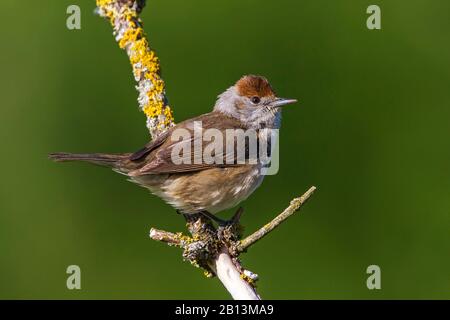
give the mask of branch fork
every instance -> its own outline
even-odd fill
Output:
[[[239,209],[235,216],[234,223],[224,227],[215,228],[210,220],[201,215],[194,215],[186,216],[187,221],[186,226],[192,236],[187,236],[180,233],[174,233],[154,228],[150,229],[150,238],[183,249],[183,258],[192,264],[203,269],[206,276],[210,277],[217,276],[222,282],[234,299],[261,300],[256,291],[256,283],[258,275],[248,270],[244,269],[239,258],[242,253],[247,251],[250,247],[274,230],[282,223],[299,210],[303,204],[305,204],[317,188],[312,187],[299,198],[293,199],[288,207],[271,221],[250,235],[241,240],[242,230],[239,220],[243,209]]]

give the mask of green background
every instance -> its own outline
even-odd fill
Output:
[[[265,299],[450,298],[450,193],[450,89],[450,2],[446,0],[419,1],[281,0],[274,1],[238,0],[216,1],[150,0],[142,16],[151,44],[161,59],[169,97],[178,121],[206,112],[212,109],[216,96],[246,73],[266,75],[280,95],[300,99],[300,103],[285,110],[281,135],[279,174],[267,178],[261,187],[243,204],[246,210],[243,220],[247,234],[265,223],[286,207],[290,200],[316,184],[318,191],[300,213],[243,256],[244,265],[260,275],[259,292]],[[148,239],[150,226],[184,232],[184,220],[161,200],[109,170],[83,164],[56,164],[47,160],[47,153],[58,151],[89,152],[121,152],[138,150],[149,139],[144,116],[137,108],[137,95],[127,58],[114,41],[108,23],[93,14],[94,1],[0,1],[1,180],[0,189],[0,298],[106,298],[180,298],[229,299],[219,281],[204,278],[201,271],[182,261],[180,251]],[[66,29],[66,7],[74,3],[82,8],[82,31]],[[382,31],[366,29],[366,7],[371,4],[381,5]],[[82,269],[82,291],[66,289],[66,268],[73,263]],[[366,286],[366,268],[373,263],[381,267],[382,290],[369,291]]]

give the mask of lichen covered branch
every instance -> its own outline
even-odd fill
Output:
[[[192,237],[183,235],[180,233],[173,233],[153,228],[150,230],[150,238],[159,241],[166,243],[171,246],[176,246],[183,249],[183,258],[195,266],[203,269],[206,276],[209,277],[217,276],[224,286],[234,299],[245,300],[261,300],[256,291],[255,282],[258,276],[242,267],[235,248],[239,240],[241,228],[238,223],[224,227],[215,228],[212,224],[210,220],[201,215],[190,215],[186,217],[186,225]],[[239,217],[243,210],[239,210],[235,216]]]
[[[96,0],[97,6],[97,11],[99,15],[109,20],[113,28],[115,37],[120,47],[126,51],[133,69],[134,77],[137,83],[136,89],[138,90],[139,94],[138,100],[140,109],[147,115],[147,126],[153,138],[174,124],[172,112],[167,100],[165,90],[165,84],[160,75],[160,65],[159,60],[154,51],[150,49],[149,43],[146,37],[139,15],[145,5],[145,0]]]
[[[235,215],[234,223],[225,227],[219,227],[216,229],[208,219],[201,215],[190,215],[186,216],[187,223],[186,225],[192,236],[186,236],[179,233],[176,234],[152,228],[150,234],[150,238],[175,246],[182,248],[184,259],[205,270],[205,274],[209,277],[216,275],[221,281],[225,287],[235,299],[244,299],[259,300],[260,298],[256,291],[255,283],[258,279],[257,275],[243,268],[240,261],[239,256],[255,243],[272,231],[284,221],[300,209],[302,205],[306,203],[317,188],[311,187],[308,191],[298,198],[293,199],[288,207],[279,215],[266,225],[241,241],[241,233],[242,229],[239,223],[239,219],[242,213],[240,208]]]

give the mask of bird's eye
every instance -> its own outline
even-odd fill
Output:
[[[254,104],[258,104],[260,102],[260,98],[256,96],[255,96],[251,98],[251,102]]]

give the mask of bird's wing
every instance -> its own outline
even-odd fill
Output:
[[[129,160],[133,161],[137,161],[142,159],[144,158],[151,152],[162,145],[167,139],[169,137],[170,137],[171,130],[169,129],[159,135],[153,140],[146,144],[144,147],[137,151],[132,154],[129,158]]]
[[[213,112],[181,123],[167,131],[162,137],[158,137],[155,142],[151,143],[131,156],[130,160],[141,163],[137,168],[135,167],[129,173],[130,176],[136,176],[152,174],[177,173],[197,171],[212,168],[238,166],[237,157],[236,144],[232,149],[226,147],[226,129],[245,129],[237,119],[225,116],[216,112]],[[222,141],[215,141],[215,137],[211,137],[211,141],[205,141],[206,138],[205,131],[209,129],[215,129],[215,132],[221,134]],[[204,134],[194,134],[194,126],[200,123]],[[215,161],[205,161],[204,155],[211,155],[210,159]],[[248,157],[248,151],[244,155]],[[247,142],[244,147],[248,148]]]

